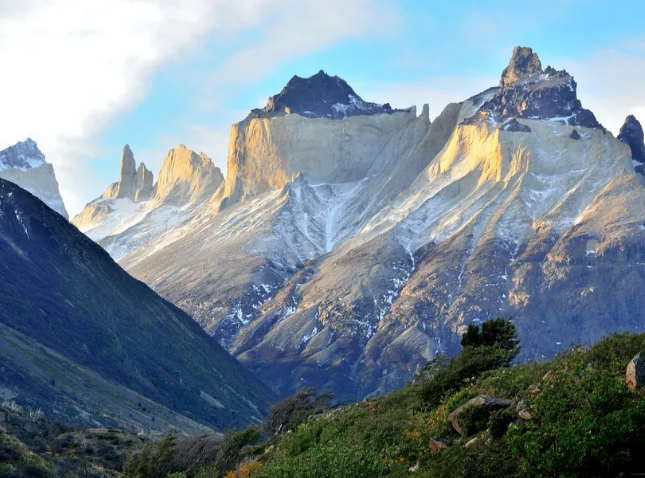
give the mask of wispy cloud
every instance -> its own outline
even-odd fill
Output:
[[[98,155],[99,134],[119,115],[132,109],[144,99],[155,72],[169,63],[198,49],[210,37],[223,44],[236,35],[250,30],[264,32],[257,43],[241,48],[221,64],[212,66],[212,76],[222,82],[254,81],[271,72],[277,64],[364,32],[382,20],[380,10],[375,7],[377,0],[330,0],[323,3],[316,0],[186,0],[179,2],[164,0],[0,0],[0,62],[3,66],[0,93],[0,147],[4,147],[30,136],[39,142],[47,157],[54,164],[68,210],[75,214],[90,198],[99,195],[106,179],[93,177],[89,162]],[[337,8],[330,8],[330,3],[338,3]]]

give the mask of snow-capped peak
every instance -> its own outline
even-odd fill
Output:
[[[24,142],[20,142],[0,152],[0,170],[7,169],[19,169],[25,171],[32,168],[36,168],[45,163],[45,156],[39,149],[36,142],[28,137]]]

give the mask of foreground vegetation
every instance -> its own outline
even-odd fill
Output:
[[[645,349],[645,335],[614,335],[586,350],[574,348],[549,363],[509,366],[519,351],[512,323],[499,319],[468,330],[462,341],[463,349],[457,358],[440,357],[429,363],[412,384],[394,393],[336,410],[327,410],[328,397],[318,397],[309,390],[276,406],[262,429],[253,428],[229,434],[220,442],[206,437],[183,440],[170,436],[159,444],[151,445],[125,465],[126,476],[133,478],[236,477],[270,478],[385,477],[617,477],[645,471],[645,397],[643,391],[629,389],[625,382],[625,367],[634,356]],[[504,406],[492,411],[473,406],[463,408],[456,421],[463,434],[458,433],[450,420],[450,414],[478,395],[498,399]]]
[[[330,396],[307,389],[273,407],[263,426],[230,432],[224,436],[204,435],[185,437],[170,434],[160,441],[143,443],[143,439],[113,431],[58,432],[40,445],[40,454],[6,433],[1,433],[0,477],[33,476],[24,472],[38,470],[39,476],[67,476],[99,476],[113,476],[117,470],[128,478],[209,478],[446,477],[600,477],[641,476],[645,469],[645,391],[626,386],[625,369],[634,356],[645,349],[645,335],[622,334],[609,337],[588,349],[573,348],[550,362],[510,366],[520,349],[511,322],[500,319],[471,327],[463,337],[461,354],[454,358],[440,357],[426,365],[412,384],[385,396],[337,409],[329,408]],[[15,464],[4,462],[8,455]]]

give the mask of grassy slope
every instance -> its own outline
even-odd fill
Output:
[[[258,448],[263,452],[251,457],[262,465],[252,477],[327,478],[396,477],[401,476],[436,477],[612,476],[628,471],[645,471],[642,454],[634,451],[645,449],[645,396],[642,391],[628,391],[624,381],[625,366],[635,354],[645,350],[645,334],[609,337],[587,351],[579,351],[547,363],[514,366],[485,373],[457,392],[444,397],[439,406],[429,407],[420,394],[421,387],[409,386],[386,396],[347,407],[301,425],[295,432],[276,437]],[[502,436],[491,437],[489,422],[470,437],[459,437],[446,419],[450,412],[479,394],[510,399],[516,403],[523,400],[532,407],[533,421],[503,424]],[[430,437],[443,435],[450,448],[437,452],[429,450]],[[474,446],[464,447],[475,436],[481,437]],[[419,468],[413,475],[407,470],[419,463]],[[532,393],[529,386],[539,387],[539,394]]]
[[[52,349],[74,362],[192,419],[219,429],[251,423],[273,400],[273,395],[184,313],[161,298],[144,284],[129,276],[98,246],[33,196],[9,182],[0,179],[0,322]],[[218,407],[200,397],[203,391],[223,404]]]
[[[0,323],[0,362],[3,368],[2,385],[2,395],[7,398],[16,398],[24,405],[34,409],[40,409],[48,416],[63,421],[91,427],[104,426],[115,427],[137,432],[154,433],[164,433],[173,427],[188,433],[206,432],[208,428],[150,400],[123,386],[103,378],[99,374],[66,359],[52,350],[44,347],[37,342]]]

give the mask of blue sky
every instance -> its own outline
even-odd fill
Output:
[[[579,83],[579,97],[609,129],[615,132],[627,114],[645,115],[645,3],[640,0],[543,0],[539,2],[498,1],[380,0],[194,0],[171,2],[160,0],[26,0],[21,8],[9,0],[0,0],[0,61],[29,76],[4,85],[3,110],[24,109],[28,111],[0,125],[0,147],[33,136],[55,167],[67,206],[73,214],[118,178],[120,150],[128,142],[138,161],[144,160],[156,175],[168,149],[181,143],[210,155],[218,166],[225,170],[229,127],[244,117],[249,109],[263,105],[267,97],[278,92],[292,75],[309,76],[321,69],[346,79],[364,99],[403,107],[428,103],[433,117],[450,101],[460,101],[496,83],[515,45],[531,46],[545,65],[568,69]],[[14,32],[25,32],[28,47],[21,46]]]

